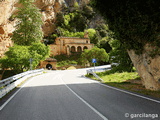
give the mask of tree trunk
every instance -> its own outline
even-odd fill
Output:
[[[138,55],[136,54],[134,50],[128,50],[128,53],[138,73],[141,78],[143,85],[147,88],[145,89],[156,90],[160,90],[160,56],[158,56],[158,55],[154,57],[155,58],[150,57],[151,52],[153,49],[148,45],[146,45],[145,48],[144,52],[142,54]]]
[[[4,79],[3,78],[4,72],[5,74],[5,68],[4,70],[3,68],[2,73],[0,76],[0,80]]]

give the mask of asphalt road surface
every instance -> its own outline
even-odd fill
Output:
[[[78,70],[52,71],[46,73],[32,78],[18,91],[16,95],[11,98],[9,102],[1,107],[0,113],[0,120],[160,120],[160,101],[131,93],[111,87],[90,79],[83,76],[86,74],[86,69],[80,69]]]

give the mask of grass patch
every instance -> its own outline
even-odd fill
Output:
[[[0,87],[0,89],[1,89],[5,88],[3,87],[4,86]]]
[[[109,83],[107,82],[114,82],[119,83],[126,82],[126,80],[133,79],[138,79],[139,77],[137,73],[133,72],[129,73],[128,72],[124,72],[122,73],[115,73],[107,75],[99,73],[100,74],[96,74],[99,75],[105,82]]]
[[[109,71],[105,72],[99,73],[96,74],[101,77],[104,81],[104,83],[110,86],[111,86],[122,89],[127,90],[129,91],[138,93],[150,96],[157,98],[160,98],[160,91],[153,91],[145,89],[145,88],[141,83],[140,77],[139,77],[137,72],[131,72],[127,73],[129,72],[117,73],[112,73]],[[90,77],[89,78],[97,80],[94,76],[90,75],[86,75],[86,77]]]

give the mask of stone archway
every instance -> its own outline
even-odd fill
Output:
[[[77,48],[77,52],[82,52],[82,50],[81,46],[78,46]]]
[[[71,52],[76,52],[76,50],[75,46],[72,46],[71,48]]]
[[[88,49],[88,48],[89,47],[85,46],[84,45],[83,50]]]
[[[49,62],[46,66],[47,69],[50,70],[52,69],[52,66]]]
[[[47,58],[46,60],[42,61],[40,61],[40,63],[39,68],[43,68],[46,69],[50,68],[51,69],[56,70],[56,66],[57,60],[53,58]]]

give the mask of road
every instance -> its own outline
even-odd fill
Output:
[[[86,69],[79,69],[77,70],[54,71],[50,71],[44,74],[31,78],[17,93],[2,109],[0,112],[0,120],[160,120],[160,101],[149,98],[131,93],[119,90],[90,79],[83,76],[86,74]]]

